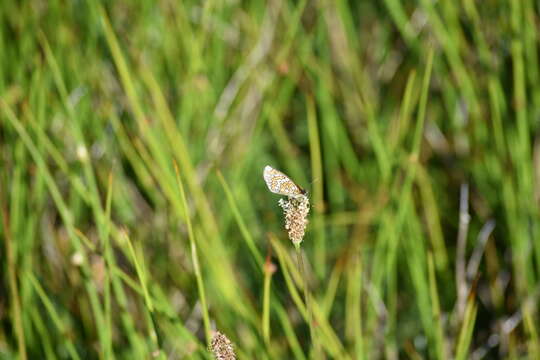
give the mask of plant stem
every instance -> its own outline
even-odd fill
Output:
[[[308,323],[310,331],[310,335],[315,353],[314,358],[319,358],[321,354],[321,349],[316,339],[314,332],[313,319],[313,315],[311,305],[310,296],[307,279],[305,271],[303,256],[302,252],[300,248],[300,244],[295,244],[296,251],[298,260],[298,265],[299,269],[303,282],[303,286],[305,302],[308,315]]]

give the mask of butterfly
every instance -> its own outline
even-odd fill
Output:
[[[269,190],[274,193],[278,194],[283,195],[294,197],[307,194],[305,193],[307,192],[295,183],[287,176],[280,171],[273,168],[267,165],[264,169],[263,173],[263,177]]]

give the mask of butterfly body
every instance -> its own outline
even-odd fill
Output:
[[[274,193],[287,196],[294,197],[303,195],[307,194],[305,190],[295,183],[286,175],[280,171],[273,168],[267,165],[264,169],[263,174],[264,179],[269,190]]]

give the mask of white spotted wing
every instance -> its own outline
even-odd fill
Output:
[[[296,196],[305,194],[305,190],[304,190],[290,179],[289,177],[280,171],[273,168],[267,165],[264,169],[263,174],[264,179],[269,190],[274,193],[287,196]]]

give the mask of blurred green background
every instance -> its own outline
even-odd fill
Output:
[[[538,299],[540,268],[540,171],[539,3],[531,0],[239,1],[3,1],[0,7],[0,359],[211,359],[207,348],[213,330],[220,330],[234,343],[238,359],[540,359]],[[266,189],[261,172],[266,164],[281,170],[310,192],[310,221],[299,258],[286,234],[277,196]]]

